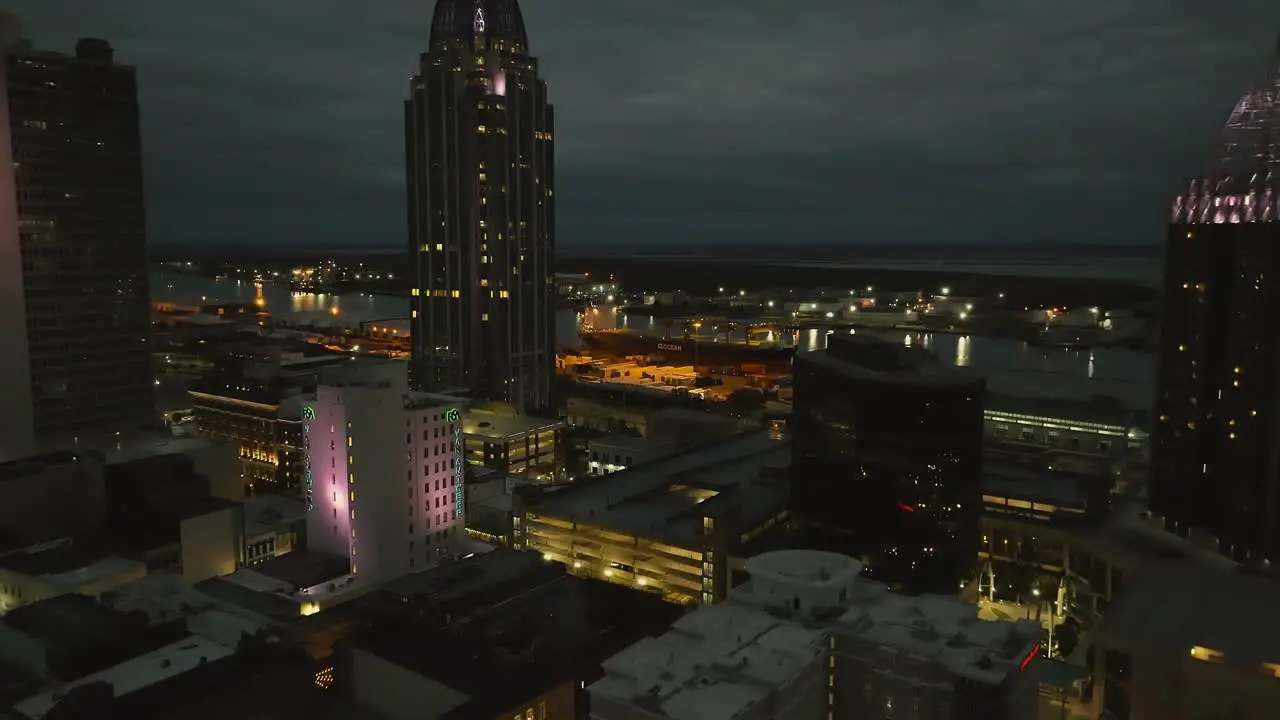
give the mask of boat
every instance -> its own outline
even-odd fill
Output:
[[[795,348],[775,345],[750,345],[739,342],[719,342],[682,337],[674,338],[646,335],[624,330],[583,331],[580,336],[587,348],[615,357],[642,355],[671,364],[722,367],[756,365],[763,367],[764,372],[789,372]]]

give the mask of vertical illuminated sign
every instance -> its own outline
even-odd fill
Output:
[[[465,445],[462,427],[460,423],[453,431],[453,480],[455,488],[455,498],[454,518],[460,517],[463,513],[464,491],[464,479]],[[451,408],[445,412],[445,421],[452,423],[459,423],[460,413],[457,408]]]
[[[304,435],[303,440],[304,464],[304,496],[308,513],[314,509],[313,496],[314,483],[312,470],[311,447],[311,423],[315,418],[315,409],[309,406],[302,409],[302,414]]]
[[[474,17],[473,27],[475,34],[481,34],[485,32],[486,26],[484,11],[482,6],[478,0],[477,2]]]

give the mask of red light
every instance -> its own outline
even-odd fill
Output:
[[[1020,667],[1020,671],[1024,671],[1034,658],[1038,655],[1042,648],[1038,643],[1027,656],[1022,660]]]
[[[898,507],[902,510],[909,513],[915,511],[915,507],[902,503],[898,503]]]

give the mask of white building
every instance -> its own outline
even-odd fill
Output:
[[[308,550],[349,559],[351,574],[375,582],[403,575],[451,554],[464,527],[464,447],[461,417],[462,401],[449,396],[408,392],[403,363],[359,367],[326,378],[304,410],[304,487],[310,504],[307,524]]]
[[[1035,707],[1036,682],[1024,680],[1020,673],[1039,653],[1039,629],[1033,621],[987,622],[978,619],[976,606],[943,596],[907,597],[890,592],[884,585],[861,578],[862,563],[849,557],[816,551],[794,550],[759,555],[745,563],[752,579],[735,590],[725,602],[704,606],[680,619],[668,634],[639,642],[604,662],[605,677],[590,686],[592,715],[600,720],[631,720],[669,718],[678,720],[884,718],[924,720],[1021,718]]]

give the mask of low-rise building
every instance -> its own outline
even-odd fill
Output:
[[[564,421],[521,416],[498,409],[473,408],[464,413],[462,421],[467,463],[505,474],[524,475],[535,477],[558,478],[564,469],[563,447]]]
[[[707,603],[723,597],[729,586],[730,556],[741,552],[753,539],[785,518],[790,489],[786,476],[790,455],[789,446],[759,431],[691,449],[605,476],[585,478],[573,484],[543,492],[534,487],[517,494],[512,545],[542,552],[547,559],[563,563],[575,574],[604,579],[662,595],[676,603]]]
[[[334,701],[329,718],[347,720],[360,717],[419,718],[426,720],[550,720],[586,717],[584,686],[601,675],[600,662],[640,638],[666,631],[682,610],[655,597],[607,583],[570,576],[559,564],[546,562],[536,553],[498,550],[397,579],[360,601],[364,627],[339,647],[334,666],[334,686],[342,701]]]
[[[279,346],[244,343],[230,346],[216,359],[214,371],[190,392],[197,431],[204,436],[238,444],[242,470],[242,485],[235,500],[260,489],[302,494],[301,405],[289,400],[302,393],[313,392],[324,370],[349,361],[344,356],[331,354],[314,357],[284,352]]]
[[[0,614],[6,614],[24,606],[69,594],[95,596],[146,575],[148,568],[141,562],[106,553],[98,548],[75,543],[69,538],[8,551],[0,556]]]
[[[13,717],[34,720],[58,718],[154,718],[158,720],[199,720],[267,714],[280,719],[314,717],[318,698],[315,662],[270,631],[276,625],[258,615],[207,596],[176,575],[154,575],[123,585],[95,600],[83,595],[67,595],[20,609],[0,621],[0,658],[7,667],[21,667],[39,681],[13,703]]]
[[[625,435],[609,435],[604,437],[590,439],[588,443],[588,469],[591,475],[606,475],[623,470],[635,464],[645,462],[652,457],[660,456],[671,450],[670,446],[660,445],[656,446],[644,438]]]
[[[286,554],[303,545],[306,537],[307,507],[305,502],[281,495],[257,495],[244,500],[244,565],[253,565]]]
[[[910,597],[891,592],[885,585],[861,578],[862,563],[849,557],[817,551],[790,550],[753,557],[745,564],[751,580],[733,590],[727,601],[700,608],[677,621],[671,633],[642,641],[604,662],[605,677],[590,686],[592,716],[601,720],[707,720],[750,719],[825,720],[832,718],[934,718],[946,720],[1022,719],[1034,707],[1037,685],[1019,677],[1040,654],[1040,629],[1033,621],[995,622],[981,621],[974,606],[949,597],[927,595]]]
[[[1132,450],[1140,450],[1146,446],[1147,433],[1141,429],[1147,420],[1114,398],[1097,396],[1082,400],[1055,399],[1051,400],[989,393],[984,410],[984,434],[986,443],[1022,448],[1030,451],[1057,450],[1090,457],[1117,459]]]

